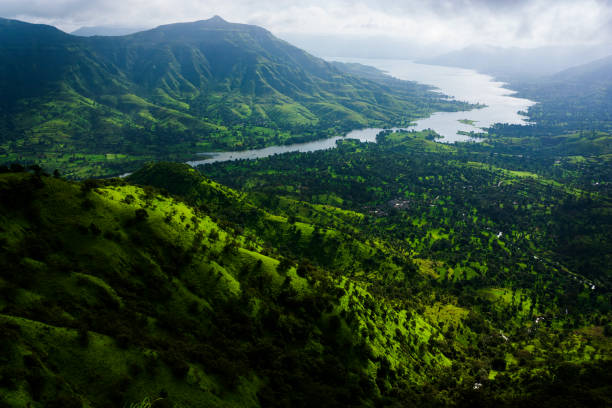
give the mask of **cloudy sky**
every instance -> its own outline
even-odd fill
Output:
[[[217,14],[230,21],[261,25],[278,35],[287,38],[307,37],[311,35],[338,37],[375,38],[415,44],[425,47],[443,44],[448,48],[459,48],[468,45],[482,43],[506,46],[533,47],[551,45],[612,43],[612,0],[367,0],[357,1],[335,0],[0,0],[0,16],[50,24],[69,32],[79,27],[104,25],[150,27],[167,23],[205,19]]]

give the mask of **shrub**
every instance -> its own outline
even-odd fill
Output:
[[[118,347],[122,349],[126,349],[129,347],[130,343],[130,336],[124,333],[121,333],[117,335],[115,339]]]
[[[99,227],[93,223],[91,223],[89,227],[89,231],[95,236],[99,236],[101,233],[101,231]]]
[[[14,173],[18,173],[23,172],[25,171],[25,167],[18,163],[14,163],[10,165],[10,171]]]
[[[86,327],[82,326],[78,329],[77,337],[78,343],[83,347],[87,347],[89,344],[90,339],[89,336],[89,332]]]
[[[78,398],[74,396],[66,394],[60,394],[53,400],[48,402],[47,405],[48,408],[80,408],[83,406],[82,401]]]
[[[498,371],[504,371],[506,368],[506,363],[505,359],[501,357],[496,357],[498,358],[494,358],[491,364],[492,369]]]
[[[98,187],[99,183],[97,180],[93,179],[87,179],[81,183],[81,192],[86,193]]]
[[[181,355],[173,351],[170,351],[163,354],[162,358],[170,368],[172,372],[176,377],[180,379],[184,378],[187,374],[189,370],[189,366],[184,360]]]
[[[95,207],[94,203],[91,199],[87,198],[83,200],[83,201],[81,204],[81,208],[86,211],[89,210],[93,209]]]
[[[135,218],[137,222],[141,222],[145,220],[149,217],[148,213],[145,209],[141,208],[136,210],[135,211]]]

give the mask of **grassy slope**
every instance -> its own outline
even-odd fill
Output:
[[[392,310],[383,304],[375,305],[363,284],[330,277],[313,266],[301,268],[298,275],[293,265],[280,270],[278,261],[268,256],[256,242],[219,225],[201,213],[176,200],[128,185],[105,185],[92,190],[57,179],[21,174],[2,175],[2,195],[22,198],[3,202],[2,255],[3,260],[1,318],[3,329],[3,346],[2,397],[10,406],[41,405],[82,402],[86,406],[107,406],[156,396],[163,388],[174,402],[192,406],[257,406],[255,394],[274,378],[266,362],[258,362],[256,350],[268,341],[281,342],[279,354],[319,356],[325,366],[332,350],[342,348],[338,362],[357,376],[353,381],[370,381],[375,390],[381,365],[410,367],[417,363],[403,352],[398,333],[414,347],[424,344],[435,330],[420,316]],[[424,381],[423,373],[449,361],[432,350],[410,375],[415,382]],[[262,326],[254,332],[258,345],[236,333],[252,330],[251,325]],[[216,327],[225,319],[236,319],[235,327]],[[286,345],[277,336],[297,337]],[[331,405],[340,398],[331,391],[319,390],[332,396]],[[221,336],[227,343],[219,343],[209,336]],[[238,358],[233,352],[256,354]],[[269,322],[270,314],[285,318]],[[241,319],[251,320],[244,328],[240,326]],[[420,328],[420,333],[409,330],[410,325]],[[360,397],[371,399],[377,393]]]
[[[448,283],[469,277],[448,262],[422,256],[412,262],[404,245],[368,226],[366,214],[322,204],[311,204],[287,197],[240,193],[207,179],[185,165],[161,164],[147,166],[132,176],[130,182],[162,188],[140,187],[121,181],[70,183],[60,179],[24,173],[0,174],[2,220],[0,232],[2,355],[0,394],[8,406],[110,406],[159,398],[177,406],[368,406],[394,403],[423,405],[534,404],[542,397],[553,407],[562,398],[586,398],[593,407],[606,405],[606,366],[612,344],[598,324],[578,325],[566,330],[555,321],[535,325],[531,316],[548,316],[555,311],[542,298],[533,310],[529,303],[539,288],[514,290],[502,284],[484,286],[477,292],[465,291],[477,301],[458,295]],[[423,140],[430,150],[449,149]],[[475,383],[483,384],[476,394],[473,389]],[[171,197],[164,189],[183,198]]]
[[[551,300],[541,296],[551,285],[549,279],[556,280],[557,290],[573,292],[576,285],[568,282],[564,271],[544,270],[528,261],[531,269],[510,257],[497,273],[499,259],[488,259],[455,265],[451,262],[416,259],[418,274],[414,275],[415,269],[407,259],[406,246],[393,240],[393,234],[375,232],[369,227],[365,215],[324,205],[315,205],[275,195],[260,181],[251,187],[260,191],[264,188],[265,194],[242,194],[240,200],[248,206],[255,202],[262,208],[268,208],[294,222],[307,236],[298,241],[291,235],[284,235],[282,223],[274,227],[272,236],[262,219],[283,219],[278,216],[270,216],[266,211],[252,212],[243,207],[238,214],[226,213],[227,218],[264,240],[271,239],[287,253],[301,259],[306,258],[355,281],[363,282],[376,294],[379,302],[384,299],[398,309],[418,310],[427,322],[444,334],[436,345],[460,367],[454,378],[464,385],[483,376],[482,367],[498,358],[506,361],[507,371],[501,376],[514,382],[513,388],[496,391],[502,400],[520,395],[518,383],[533,375],[547,377],[555,371],[554,365],[565,361],[580,365],[592,360],[606,359],[609,354],[610,341],[599,335],[588,340],[596,342],[598,350],[575,348],[586,339],[585,333],[594,333],[603,328],[591,330],[591,323],[582,323],[584,329],[577,332],[562,330],[559,321],[547,328],[531,323],[535,316],[556,313],[558,305],[566,301],[559,298]],[[158,164],[133,175],[132,180],[140,183],[156,185],[187,197],[195,204],[216,207],[207,192],[212,181],[192,176],[187,177],[181,166]],[[430,152],[449,153],[455,149],[422,140],[405,139],[405,135],[397,135],[399,141]],[[291,188],[295,183],[284,181],[279,183],[279,173],[268,168],[259,174],[256,162],[248,171],[250,180],[264,175],[274,180],[273,185]],[[426,253],[441,237],[430,223],[432,219],[426,216],[425,221],[432,238],[423,241],[424,247],[415,253]],[[469,250],[487,253],[492,248],[506,248],[508,239],[491,236],[485,242],[485,248]],[[500,172],[507,183],[524,178],[526,174],[479,166],[485,172]],[[534,265],[543,279],[534,286],[516,289],[523,276],[535,273]],[[475,285],[482,288],[475,293],[464,287],[465,295],[452,288],[452,281],[459,287],[466,280],[480,282]],[[330,233],[316,235],[312,233],[317,226],[338,233],[340,244]],[[451,229],[452,240],[458,243],[468,231],[457,234]],[[355,168],[356,164],[348,151],[343,152],[344,159]],[[501,339],[500,333],[513,341],[496,345],[494,338]],[[600,324],[598,313],[590,311],[596,326]],[[432,277],[436,288],[431,288],[423,277]],[[342,253],[351,260],[347,263],[338,263]],[[542,345],[554,342],[557,346],[547,351]],[[481,332],[479,315],[485,318],[485,329]],[[515,282],[506,276],[511,269],[516,275]],[[494,368],[486,374],[492,378],[498,374]],[[335,178],[341,177],[342,170],[336,166]],[[589,288],[582,288],[582,297],[588,295]],[[233,168],[242,166],[229,163],[222,166]],[[312,250],[312,240],[322,243]],[[299,220],[316,224],[310,228]],[[311,187],[303,178],[301,187]],[[317,199],[316,190],[306,190]],[[451,287],[450,293],[437,285]],[[418,350],[413,350],[414,356],[420,361]],[[283,244],[288,238],[290,244],[286,250]],[[557,362],[549,367],[553,354]],[[249,186],[248,181],[239,178],[239,182]],[[488,332],[491,338],[484,340],[483,335]],[[295,168],[304,168],[298,163],[292,163]],[[538,305],[532,305],[532,299],[538,299]],[[339,191],[330,186],[325,191]],[[231,207],[226,202],[218,208]],[[437,259],[439,254],[428,252]],[[539,332],[537,341],[532,335]],[[473,350],[476,343],[481,350]],[[354,250],[361,245],[363,251]],[[500,280],[499,272],[506,277]],[[605,316],[605,304],[601,311]],[[385,184],[378,182],[367,185]],[[178,177],[168,177],[173,173]]]
[[[610,201],[605,191],[580,181],[589,174],[600,174],[596,161],[591,167],[582,166],[581,178],[552,171],[546,164],[550,156],[538,149],[531,151],[529,145],[522,148],[487,143],[464,146],[446,146],[427,141],[427,134],[389,133],[375,145],[346,142],[338,150],[306,155],[288,155],[256,161],[225,163],[202,167],[202,171],[219,181],[238,186],[258,196],[285,196],[279,202],[296,200],[324,203],[332,199],[346,210],[361,211],[367,214],[359,229],[371,240],[381,237],[414,257],[421,273],[437,286],[427,294],[445,300],[438,306],[434,300],[427,304],[425,315],[447,328],[447,319],[461,321],[464,314],[451,306],[459,306],[476,314],[471,316],[469,326],[476,324],[475,316],[482,315],[507,338],[497,351],[484,351],[487,342],[479,335],[473,338],[458,338],[454,327],[448,334],[453,338],[454,362],[465,358],[472,370],[459,369],[460,376],[475,375],[485,355],[504,359],[507,364],[503,380],[526,381],[526,372],[547,377],[556,370],[552,366],[566,359],[574,364],[600,358],[609,359],[609,345],[589,356],[575,352],[592,349],[577,347],[585,333],[597,333],[609,319],[610,252],[609,245]],[[403,298],[401,282],[379,270],[364,276],[370,281],[377,281],[385,295],[392,299]],[[535,335],[544,327],[534,322],[538,316],[547,316],[547,335]],[[287,208],[268,199],[261,204],[277,211]],[[408,295],[420,293],[418,282],[410,281]],[[610,341],[602,337],[589,340],[600,345]],[[580,143],[589,146],[589,138],[583,138]],[[590,279],[596,281],[594,286],[585,284]],[[488,371],[489,379],[498,374]],[[516,382],[510,389],[519,390]]]

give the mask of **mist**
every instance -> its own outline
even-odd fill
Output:
[[[281,38],[320,57],[388,58],[418,60],[477,69],[500,76],[532,76],[545,75],[611,54],[612,34],[612,2],[608,0],[542,0],[528,1],[440,0],[418,1],[367,0],[356,3],[343,0],[272,1],[265,0],[254,3],[244,0],[149,0],[56,0],[52,2],[40,0],[4,0],[0,5],[0,16],[31,22],[49,24],[78,35],[123,35],[164,24],[205,19],[217,14],[229,21],[262,26]]]

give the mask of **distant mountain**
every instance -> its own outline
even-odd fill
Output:
[[[545,129],[550,134],[555,134],[561,131],[590,130],[596,129],[612,131],[610,124],[612,120],[612,55],[605,58],[565,70],[556,74],[538,79],[512,82],[512,88],[518,90],[520,95],[541,102],[530,108],[529,114],[532,119],[538,122],[538,126]]]
[[[460,104],[446,101],[424,86],[406,82],[399,88],[351,74],[274,37],[269,31],[256,26],[230,23],[217,16],[209,20],[160,26],[154,29],[120,37],[80,37],[67,34],[51,26],[29,24],[12,20],[0,20],[0,162],[12,160],[34,161],[73,172],[72,167],[81,172],[72,175],[85,176],[99,174],[99,167],[117,172],[124,171],[130,160],[144,161],[152,158],[185,159],[187,154],[215,149],[234,149],[309,140],[326,137],[358,127],[400,125],[438,110],[458,109]],[[68,155],[85,154],[81,165]],[[100,153],[113,159],[100,158]],[[100,162],[92,167],[92,159]]]
[[[85,26],[71,32],[72,35],[87,37],[96,36],[121,36],[131,34],[148,29],[144,27],[112,26]]]
[[[612,84],[612,55],[609,56],[586,64],[585,64],[571,68],[558,73],[551,78],[559,81],[581,83],[589,82],[595,84],[602,84],[607,85]]]
[[[612,47],[607,46],[587,47],[543,47],[531,49],[511,48],[506,48],[490,46],[471,46],[458,51],[447,53],[436,57],[424,59],[418,62],[435,65],[452,66],[471,69],[492,75],[503,80],[524,79],[550,75],[579,64],[595,60],[612,53]]]

